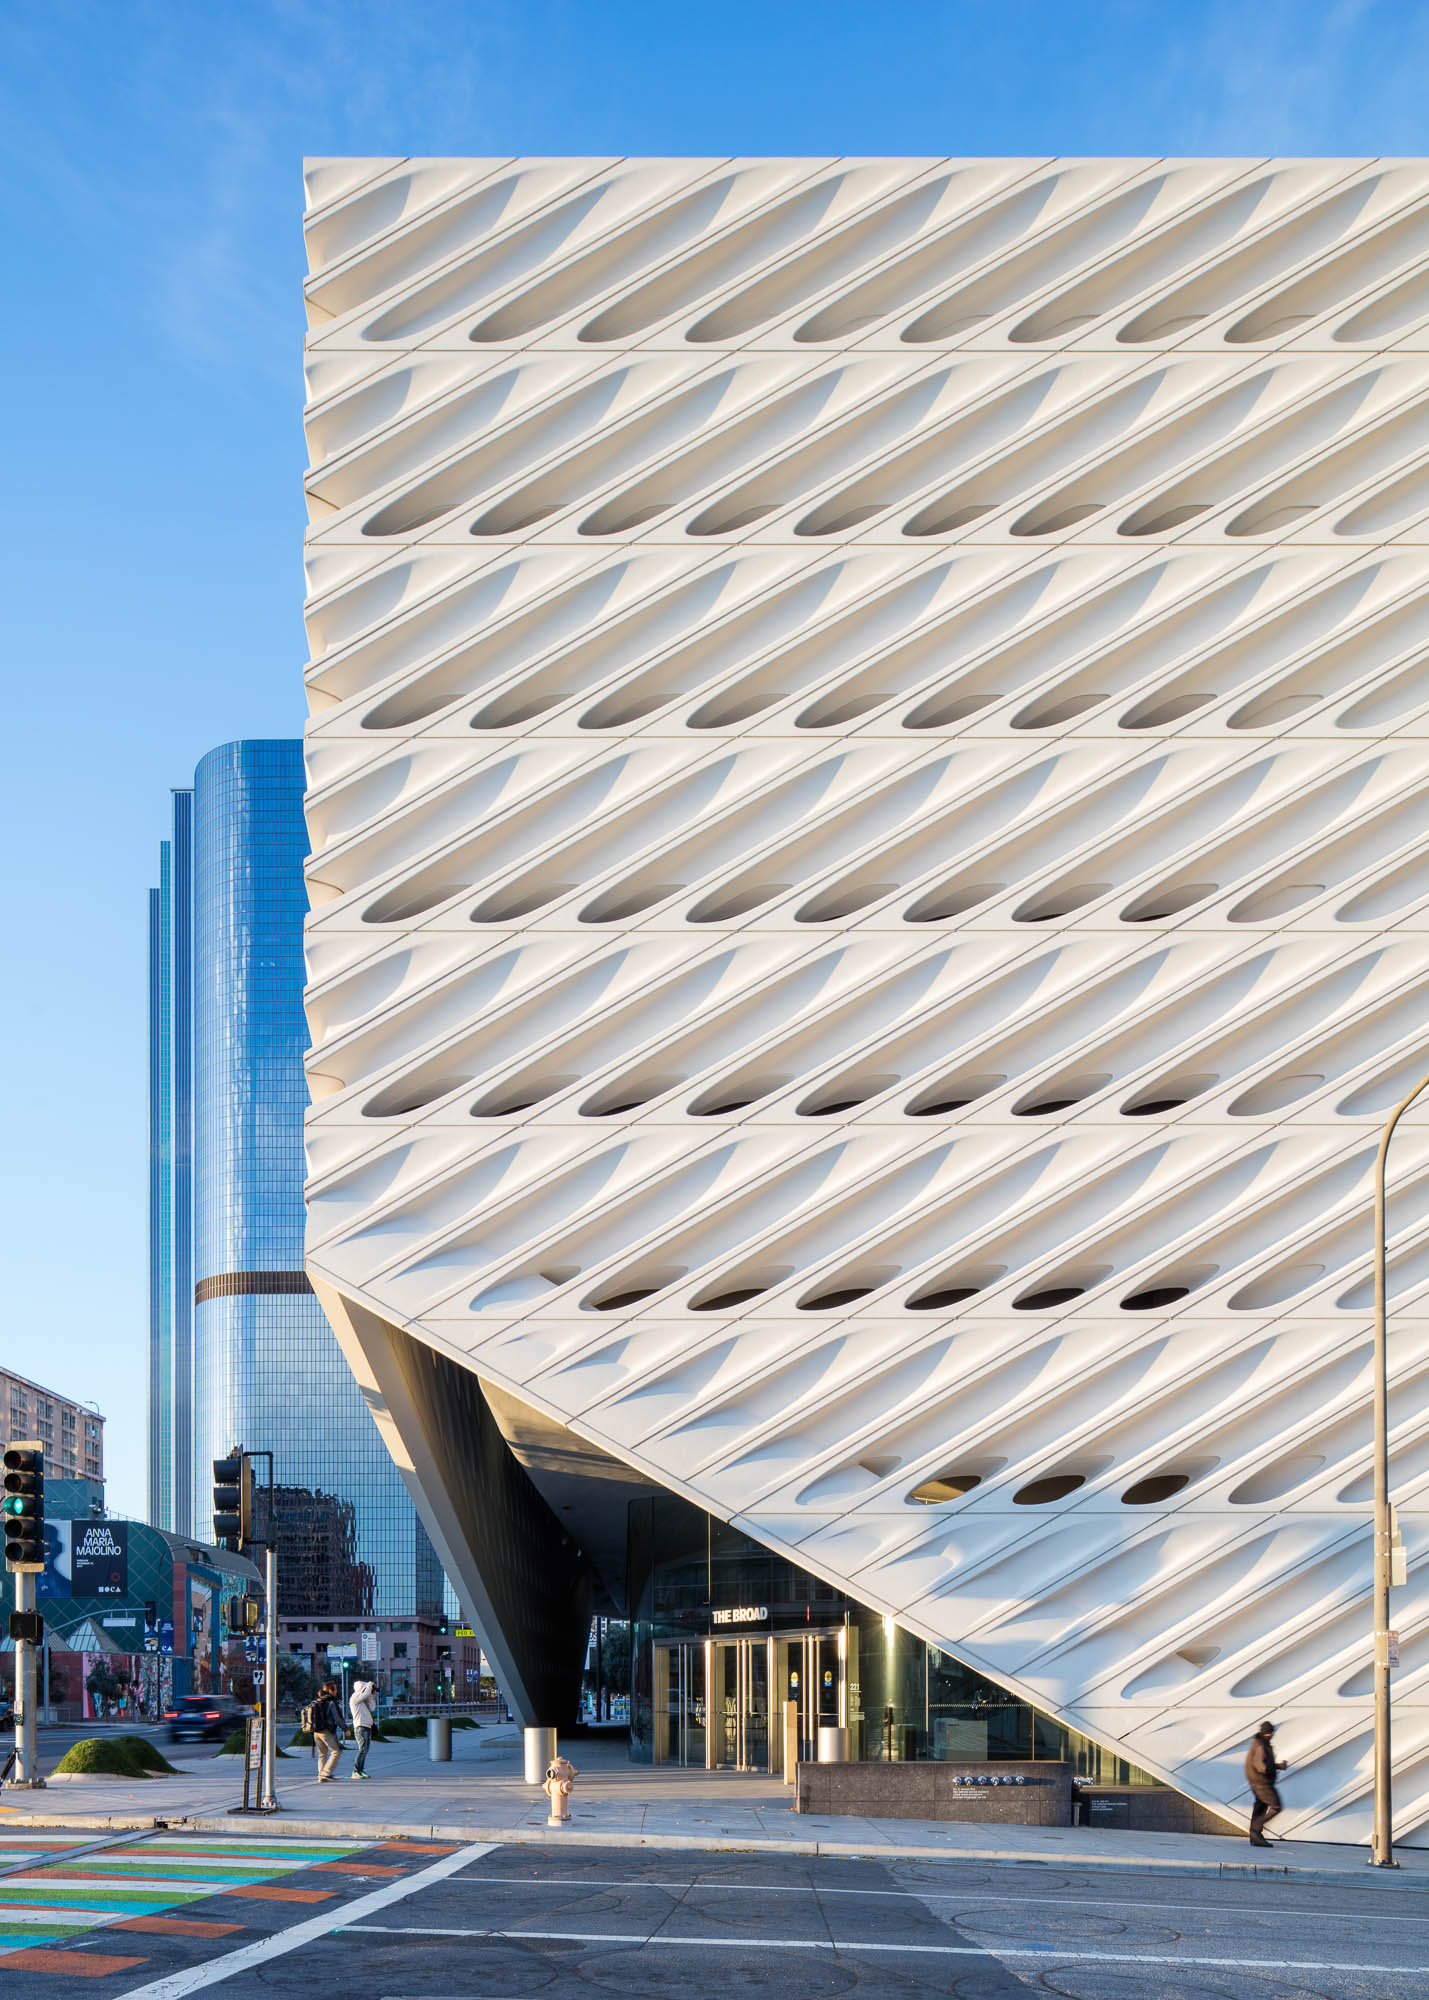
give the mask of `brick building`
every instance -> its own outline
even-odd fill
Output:
[[[0,1446],[16,1439],[39,1439],[45,1448],[46,1470],[52,1478],[103,1480],[103,1416],[91,1405],[80,1403],[0,1366]]]

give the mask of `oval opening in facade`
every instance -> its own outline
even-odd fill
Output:
[[[845,1078],[827,1085],[802,1100],[796,1108],[802,1116],[828,1116],[856,1108],[886,1090],[894,1087],[900,1080],[895,1074]]]
[[[714,1085],[691,1103],[689,1109],[693,1116],[729,1115],[742,1111],[788,1085],[791,1080],[787,1074],[768,1074]]]
[[[932,891],[909,907],[904,920],[912,923],[930,923],[950,920],[1003,893],[1005,884],[997,883],[981,883]]]
[[[668,1091],[678,1088],[684,1081],[684,1077],[668,1075],[636,1079],[626,1078],[585,1100],[579,1108],[583,1117],[613,1117],[636,1110]]]
[[[832,1310],[855,1302],[870,1295],[878,1288],[876,1282],[862,1282],[806,1296],[798,1301],[799,1309],[808,1311],[819,1310]]]
[[[1123,909],[1120,920],[1132,923],[1146,923],[1165,920],[1181,914],[1196,904],[1217,893],[1218,885],[1214,883],[1192,883],[1176,887],[1152,890]]]
[[[628,1288],[594,1297],[588,1301],[590,1309],[604,1312],[624,1310],[656,1295],[662,1288],[658,1283]]]
[[[1166,1500],[1182,1490],[1190,1483],[1191,1474],[1183,1471],[1151,1475],[1137,1482],[1126,1490],[1121,1497],[1122,1504],[1134,1506],[1155,1504]]]
[[[1086,1475],[1078,1473],[1065,1473],[1048,1476],[1030,1483],[1016,1492],[1013,1497],[1015,1504],[1027,1506],[1051,1504],[1086,1484]]]
[[[508,1117],[531,1108],[560,1091],[581,1081],[577,1075],[549,1075],[543,1078],[528,1078],[513,1085],[509,1084],[490,1091],[470,1108],[473,1117]]]
[[[949,1470],[939,1474],[915,1487],[905,1498],[910,1503],[924,1505],[945,1504],[959,1499],[982,1483],[984,1474]]]
[[[1082,1295],[1086,1289],[1085,1285],[1075,1284],[1049,1287],[1019,1296],[1013,1302],[1015,1309],[1024,1311],[1047,1310],[1063,1305]]]
[[[1129,1311],[1151,1311],[1168,1308],[1188,1296],[1191,1288],[1187,1285],[1167,1285],[1145,1289],[1121,1300],[1121,1309]]]
[[[1178,1109],[1216,1085],[1220,1079],[1210,1073],[1159,1079],[1123,1103],[1122,1115],[1140,1117],[1168,1113]]]
[[[1004,1075],[984,1075],[965,1078],[933,1085],[910,1101],[906,1108],[909,1115],[921,1117],[952,1113],[1001,1087],[1007,1082]]]
[[[977,1295],[983,1288],[981,1284],[942,1285],[910,1297],[906,1302],[909,1309],[920,1311],[932,1311],[946,1309]]]

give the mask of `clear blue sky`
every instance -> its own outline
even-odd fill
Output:
[[[585,0],[0,0],[0,138],[8,303],[4,316],[4,729],[6,1143],[0,1154],[6,1361],[106,1411],[113,1505],[142,1508],[145,1329],[145,909],[169,797],[208,747],[235,736],[297,733],[301,727],[301,157],[305,154],[1429,153],[1429,0]]]

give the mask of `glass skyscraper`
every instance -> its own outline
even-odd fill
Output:
[[[173,837],[161,847],[160,887],[151,894],[151,1274],[150,1513],[156,1525],[206,1532],[210,1462],[235,1444],[274,1452],[282,1610],[285,1616],[406,1615],[439,1610],[444,1592],[440,1565],[304,1273],[303,1134],[307,1032],[303,1009],[304,772],[301,742],[256,740],[223,744],[199,762],[192,791],[175,793]]]
[[[160,845],[159,885],[149,895],[149,1352],[148,1517],[151,1525],[180,1534],[191,1534],[192,1238],[191,1167],[192,1107],[191,1101],[192,791],[174,791],[171,838]]]

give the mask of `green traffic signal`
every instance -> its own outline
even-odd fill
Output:
[[[45,1563],[44,1518],[44,1451],[38,1443],[25,1442],[8,1445],[3,1452],[3,1499],[0,1508],[4,1521],[4,1551],[7,1567],[39,1571]]]

